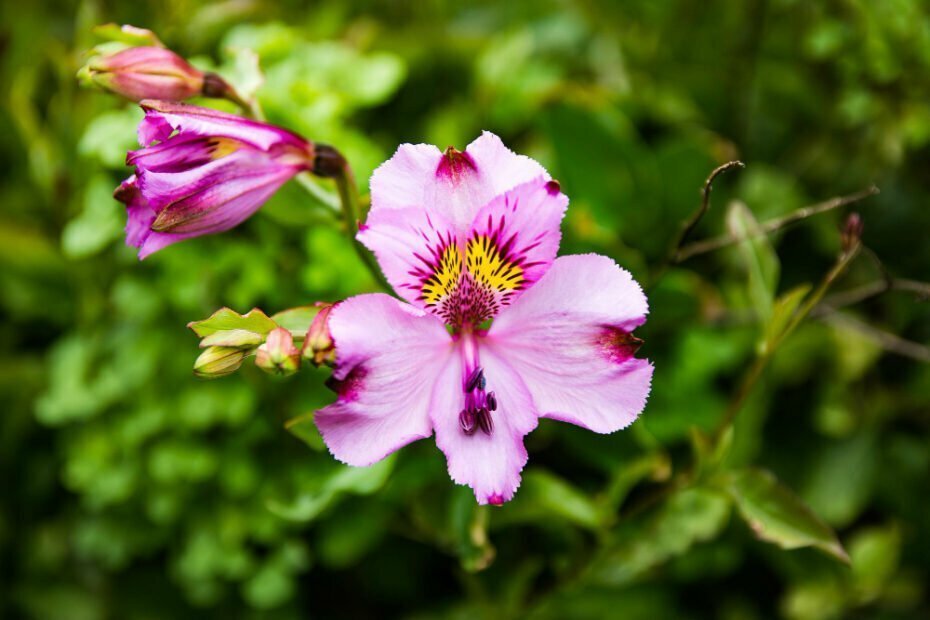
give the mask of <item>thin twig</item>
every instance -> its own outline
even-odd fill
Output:
[[[654,286],[664,274],[670,265],[679,262],[677,256],[687,239],[710,208],[710,198],[714,181],[721,174],[733,168],[744,168],[746,164],[737,160],[724,163],[714,169],[706,179],[701,191],[701,202],[697,210],[691,215],[670,247],[666,257],[657,269],[652,277],[650,286]]]
[[[738,237],[727,234],[691,243],[682,247],[675,254],[673,262],[677,264],[695,256],[719,249],[749,239],[773,233],[809,217],[852,204],[879,193],[879,189],[873,185],[866,189],[846,196],[836,197],[823,202],[805,207],[781,217],[768,220],[759,224],[759,232],[754,235]]]
[[[849,328],[857,331],[876,343],[884,350],[921,362],[930,363],[930,347],[902,338],[893,333],[882,330],[860,320],[839,312],[832,312],[819,317],[821,321]]]
[[[821,305],[812,312],[812,316],[819,317],[842,308],[856,304],[889,291],[897,291],[915,293],[919,301],[925,301],[930,300],[930,283],[892,277],[890,281],[880,280],[865,284],[827,297]]]
[[[721,174],[735,167],[744,168],[745,164],[738,160],[733,160],[721,165],[714,169],[707,178],[702,189],[702,200],[699,208],[692,216],[683,229],[675,245],[675,250],[679,250],[691,233],[709,209],[710,205],[710,197],[714,180]]]

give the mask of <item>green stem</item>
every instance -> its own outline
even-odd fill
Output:
[[[349,240],[359,257],[382,288],[389,292],[393,290],[383,274],[372,254],[358,241],[356,236],[359,231],[359,226],[362,213],[355,178],[350,166],[347,161],[343,160],[344,162],[339,173],[334,178],[342,208],[346,231]]]
[[[820,302],[826,293],[835,281],[846,269],[850,263],[858,254],[861,248],[861,244],[857,242],[852,247],[841,254],[837,261],[818,286],[805,300],[782,331],[766,346],[764,352],[758,355],[744,375],[734,399],[730,403],[713,436],[713,444],[717,444],[725,433],[734,422],[737,415],[745,403],[779,345],[790,335]]]
[[[329,211],[337,214],[341,209],[341,199],[337,196],[319,186],[313,179],[309,172],[305,172],[298,174],[295,178],[296,182],[302,187],[315,199]]]

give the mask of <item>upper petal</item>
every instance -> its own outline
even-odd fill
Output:
[[[647,361],[632,357],[639,342],[629,334],[643,323],[648,310],[645,295],[630,274],[608,258],[596,254],[559,257],[546,274],[518,300],[499,314],[488,332],[487,346],[505,359],[519,374],[526,385],[541,416],[567,421],[600,433],[609,433],[629,425],[644,408],[650,389],[653,366]]]
[[[511,499],[521,483],[521,472],[528,459],[523,438],[537,426],[537,414],[527,389],[514,369],[498,354],[481,348],[481,362],[487,381],[487,390],[495,393],[498,405],[492,414],[493,430],[489,435],[479,431],[469,435],[463,432],[459,420],[459,413],[465,404],[462,386],[463,363],[459,355],[449,359],[436,382],[432,397],[431,418],[436,434],[436,443],[446,456],[450,476],[456,483],[470,486],[480,504],[500,504]]]
[[[421,208],[387,209],[371,212],[365,225],[361,227],[356,238],[374,253],[385,276],[398,295],[420,308],[431,305],[457,283],[461,275],[462,265],[460,245],[452,225],[441,214],[433,213]]]
[[[298,135],[279,127],[211,109],[193,105],[159,100],[143,100],[140,104],[146,114],[139,127],[139,138],[141,146],[148,146],[154,140],[165,140],[175,131],[191,133],[206,136],[222,136],[239,140],[253,145],[263,150],[269,150],[275,145],[286,144],[303,151],[312,152],[312,145]]]
[[[336,458],[351,465],[364,466],[376,462],[407,443],[430,436],[432,429],[429,414],[431,395],[439,374],[446,365],[454,349],[451,339],[441,322],[431,315],[383,294],[370,294],[349,298],[331,311],[329,327],[338,353],[332,383],[338,394],[337,401],[316,413],[315,421],[327,446]]]
[[[558,183],[539,177],[495,197],[478,212],[465,241],[465,265],[467,274],[477,289],[488,292],[481,297],[489,307],[484,311],[477,311],[473,321],[478,323],[497,314],[500,308],[513,302],[522,292],[537,282],[549,268],[557,254],[561,237],[560,225],[568,204],[568,198],[560,191]]]
[[[539,176],[548,176],[543,167],[530,158],[514,154],[492,133],[484,132],[461,153],[450,148],[444,154],[432,145],[402,144],[392,157],[375,171],[371,179],[372,213],[380,209],[423,208],[442,215],[455,226],[457,231],[464,233],[470,225],[479,209],[497,195]]]

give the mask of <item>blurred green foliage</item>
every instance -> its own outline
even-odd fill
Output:
[[[883,193],[856,206],[865,221],[864,241],[894,278],[926,279],[929,272],[930,11],[922,0],[546,1],[532,3],[172,1],[147,3],[44,0],[2,4],[0,88],[0,399],[0,616],[47,619],[389,617],[432,618],[920,618],[930,616],[930,365],[901,356],[885,333],[913,342],[919,353],[930,338],[930,304],[910,293],[893,290],[807,321],[780,344],[721,448],[707,443],[752,360],[781,330],[809,284],[818,283],[839,253],[842,209],[818,216],[781,233],[701,256],[669,270],[651,290],[643,353],[657,364],[653,393],[643,418],[628,431],[604,437],[546,420],[528,439],[531,461],[516,500],[499,510],[478,510],[469,491],[451,484],[436,446],[423,441],[368,469],[348,469],[330,458],[312,424],[312,411],[329,400],[322,370],[274,380],[247,363],[239,373],[210,383],[192,376],[198,338],[183,327],[223,306],[274,312],[377,288],[341,233],[326,224],[301,188],[288,184],[256,217],[232,232],[175,245],[140,264],[121,241],[124,213],[109,194],[123,176],[140,111],[107,95],[79,90],[74,77],[95,25],[110,21],[153,28],[170,47],[258,96],[270,120],[343,149],[361,181],[403,141],[463,146],[486,128],[545,164],[571,198],[562,251],[610,254],[648,286],[712,167],[737,156],[749,165],[718,180],[713,207],[693,238],[747,231],[809,203],[877,184]],[[883,272],[865,251],[834,286],[838,291],[882,281]],[[812,549],[785,551],[756,539],[739,514],[764,538],[787,548],[814,544],[840,556],[832,527],[851,558],[848,567]],[[687,484],[656,497],[682,471],[694,474]]]

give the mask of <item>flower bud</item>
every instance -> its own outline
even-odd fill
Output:
[[[288,375],[295,373],[299,368],[301,360],[300,351],[294,346],[291,332],[285,328],[277,327],[269,332],[264,343],[257,349],[255,362],[258,367],[271,374]]]
[[[863,223],[861,218],[858,213],[852,212],[847,218],[841,233],[841,246],[844,253],[848,253],[860,243],[863,230]]]
[[[86,83],[92,84],[135,101],[146,99],[182,100],[201,94],[204,88],[204,74],[171,50],[154,46],[127,47],[115,52],[105,53],[92,57],[80,71],[78,75]]]
[[[310,325],[303,345],[302,356],[316,366],[320,366],[324,364],[331,365],[335,362],[335,346],[328,326],[330,313],[337,305],[319,301],[316,305],[321,308]]]
[[[249,351],[238,347],[218,346],[208,346],[200,355],[194,363],[194,373],[198,376],[204,378],[218,378],[235,372],[241,365]]]

